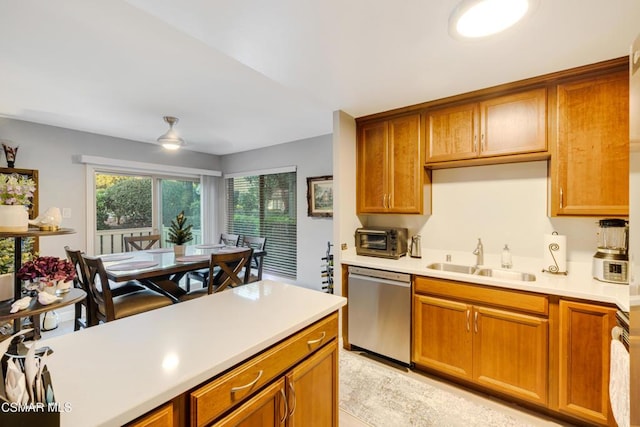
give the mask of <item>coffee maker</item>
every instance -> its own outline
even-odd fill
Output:
[[[603,219],[599,221],[598,244],[597,251],[593,257],[592,272],[595,279],[605,282],[624,284],[628,284],[628,221],[623,219]]]

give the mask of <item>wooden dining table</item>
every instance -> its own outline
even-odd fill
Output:
[[[171,298],[173,302],[179,302],[179,297],[187,293],[179,286],[179,282],[188,272],[209,268],[211,254],[220,253],[228,253],[247,249],[243,247],[227,246],[219,244],[202,244],[200,245],[187,245],[183,256],[176,256],[172,248],[157,248],[148,250],[99,255],[102,259],[109,279],[115,282],[126,282],[135,279],[145,286],[161,293]],[[258,257],[266,255],[266,251],[255,251],[253,256]]]

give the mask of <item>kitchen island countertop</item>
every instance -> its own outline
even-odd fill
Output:
[[[445,262],[446,254],[453,254],[451,263],[456,264],[473,265],[475,257],[469,254],[447,251],[423,249],[422,258],[412,258],[406,255],[397,260],[357,255],[354,249],[349,249],[340,252],[340,263],[345,264],[424,276],[532,292],[553,295],[575,298],[599,302],[614,304],[624,311],[629,311],[629,285],[606,283],[593,279],[591,272],[591,263],[568,262],[568,275],[558,275],[542,272],[542,259],[519,257],[513,257],[513,270],[536,274],[536,280],[532,282],[516,281],[476,275],[435,270],[426,268],[430,263],[439,262]],[[497,255],[485,254],[485,267],[500,268],[500,261]]]
[[[149,411],[271,346],[342,307],[346,302],[346,298],[287,284],[265,280],[189,301],[60,336],[36,342],[38,346],[48,345],[54,352],[48,359],[56,401],[62,405],[68,404],[70,411],[61,413],[61,427],[122,425]]]

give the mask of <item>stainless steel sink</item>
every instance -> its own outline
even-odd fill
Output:
[[[500,269],[482,268],[478,270],[473,274],[482,276],[491,277],[499,279],[513,280],[530,282],[536,280],[536,276],[534,274],[523,272]]]
[[[460,273],[469,274],[473,274],[478,268],[474,266],[462,265],[446,263],[434,263],[427,265],[428,269],[438,270],[442,271]]]
[[[426,266],[429,269],[450,272],[467,274],[472,275],[476,275],[501,279],[517,281],[524,281],[529,282],[536,281],[536,277],[534,274],[523,272],[503,269],[481,268],[474,266],[453,264],[449,263],[433,263]]]

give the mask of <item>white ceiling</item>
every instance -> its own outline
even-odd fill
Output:
[[[221,155],[332,133],[332,112],[340,109],[356,117],[626,55],[632,40],[640,31],[640,0],[540,0],[533,16],[494,39],[471,42],[459,41],[448,36],[448,17],[459,0],[61,0],[0,0],[0,115],[8,117],[151,143],[168,128],[161,116],[172,115],[181,118],[176,128],[192,150]]]

